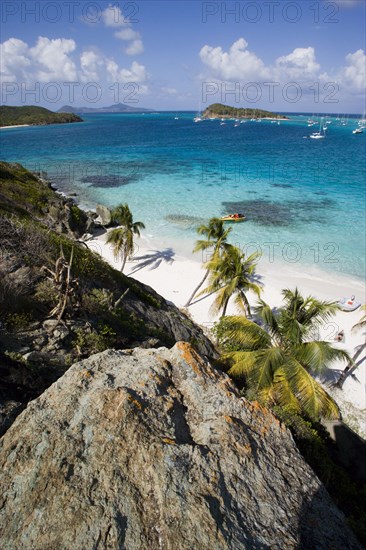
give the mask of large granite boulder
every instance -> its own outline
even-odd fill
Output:
[[[103,205],[97,204],[96,207],[96,213],[98,217],[98,219],[103,226],[108,226],[111,224],[112,220],[112,214],[111,210],[107,207]]]
[[[197,355],[188,344],[178,343],[170,350],[165,348],[145,350],[106,351],[74,365],[56,382],[21,413],[1,440],[0,449],[0,547],[5,550],[66,550],[104,549],[151,550],[296,549],[356,549],[360,547],[324,488],[299,453],[288,430],[266,410],[241,398],[227,376],[214,370]]]

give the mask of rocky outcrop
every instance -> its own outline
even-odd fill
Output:
[[[279,549],[358,549],[358,544],[325,490],[299,453],[288,431],[266,410],[241,398],[227,376],[214,370],[200,359],[188,344],[178,343],[171,349],[115,351],[106,351],[74,365],[40,397],[28,405],[1,440],[0,455],[0,539],[2,549],[129,549]]]
[[[98,221],[104,226],[108,226],[111,224],[112,218],[112,214],[111,210],[107,207],[103,205],[97,204],[96,207],[96,213],[98,217]]]

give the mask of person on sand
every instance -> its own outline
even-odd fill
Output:
[[[336,341],[341,342],[345,341],[344,340],[344,331],[342,330],[340,331],[339,331],[336,337]]]

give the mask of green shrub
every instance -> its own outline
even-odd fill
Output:
[[[23,312],[17,313],[10,313],[6,316],[5,321],[6,326],[8,330],[20,331],[28,328],[30,322],[32,322],[33,318],[31,313]]]
[[[34,297],[40,302],[49,306],[55,306],[57,302],[58,298],[58,293],[53,282],[49,279],[44,279],[39,282],[36,286]]]
[[[75,331],[75,337],[73,344],[78,353],[84,356],[103,351],[114,346],[115,332],[109,327],[102,325],[99,331],[92,330],[88,332],[84,329],[80,328]]]

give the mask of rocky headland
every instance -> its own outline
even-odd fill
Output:
[[[86,548],[135,549],[266,549],[356,549],[361,548],[322,485],[300,455],[288,430],[266,410],[242,398],[227,376],[214,370],[187,343],[178,343],[171,349],[106,351],[76,364],[37,399],[31,402],[1,440],[0,457],[0,536],[4,550],[23,548],[38,550],[50,548],[82,550]]]
[[[115,270],[90,249],[85,236],[111,222],[110,212],[100,207],[97,215],[81,211],[73,200],[58,195],[46,179],[31,173],[19,165],[0,162],[0,434],[0,546],[6,550],[83,549],[242,549],[361,549],[349,526],[355,526],[362,537],[362,492],[331,460],[324,442],[310,424],[281,411],[295,438],[279,419],[255,402],[247,402],[227,375],[217,370],[218,353],[210,339],[188,316],[149,287]],[[339,511],[321,482],[299,452],[297,445],[335,496],[347,518]]]

